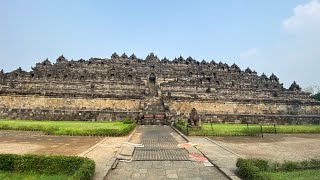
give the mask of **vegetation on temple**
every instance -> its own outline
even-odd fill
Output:
[[[299,162],[295,162],[289,161],[282,163],[271,163],[265,160],[259,159],[243,159],[239,158],[236,165],[238,168],[238,174],[243,178],[249,180],[254,180],[258,179],[263,180],[267,180],[298,179],[318,179],[320,176],[320,159],[307,160]]]
[[[46,179],[77,180],[79,179],[88,180],[92,178],[95,168],[95,163],[91,160],[87,158],[72,156],[60,156],[52,155],[48,156],[40,155],[26,155],[4,154],[0,154],[0,179]]]
[[[0,120],[0,129],[5,130],[11,130],[32,131],[41,131],[48,135],[61,135],[84,136],[122,136],[128,134],[135,126],[134,122],[128,119],[122,122],[101,122],[79,121],[43,121],[21,120]]]
[[[255,136],[261,134],[261,129],[260,125],[256,124],[214,124],[206,123],[202,123],[200,129],[195,128],[188,128],[185,121],[180,120],[174,125],[185,134],[192,136]],[[275,125],[277,126],[271,125],[262,125],[262,129],[263,133],[281,133],[285,134],[296,133],[320,133],[320,125]]]
[[[320,92],[311,96],[313,99],[316,99],[320,101]]]

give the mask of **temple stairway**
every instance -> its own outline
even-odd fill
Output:
[[[161,96],[161,91],[159,90],[159,86],[155,84],[149,84],[148,89],[149,87],[149,96],[145,97],[144,102],[144,113],[143,117],[138,123],[138,124],[145,125],[164,125],[168,123],[166,120],[165,111],[164,105]]]
[[[146,112],[155,113],[162,113],[160,112],[164,113],[164,107],[162,102],[161,101],[161,97],[146,97],[145,100],[144,109]]]
[[[144,116],[140,123],[142,125],[165,125],[169,123],[166,120],[165,111],[163,103],[161,99],[161,97],[155,97],[157,96],[149,97],[151,96],[147,97],[146,97],[144,101]]]

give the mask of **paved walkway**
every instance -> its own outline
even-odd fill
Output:
[[[137,156],[136,154],[142,153],[136,150],[133,156],[137,158],[131,162],[119,162],[118,166],[108,174],[107,179],[115,180],[120,179],[186,179],[210,180],[215,179],[228,179],[216,167],[212,166],[206,167],[203,163],[190,161],[186,150],[177,148],[177,145],[181,143],[186,143],[187,142],[170,127],[156,126],[141,126],[133,138],[131,142],[136,143],[138,142],[144,144],[145,147],[139,150],[146,153],[142,156]]]
[[[237,168],[236,165],[237,160],[240,156],[236,154],[231,151],[225,149],[214,142],[209,140],[204,137],[188,137],[189,141],[192,143],[197,144],[197,149],[198,149],[209,158],[209,159],[220,167],[225,168],[229,170],[234,173],[235,173]]]
[[[123,143],[124,142],[128,139],[128,135],[124,137],[107,137],[94,146],[90,148],[84,152],[82,152],[79,156],[87,157],[95,161],[96,166],[95,168],[95,172],[93,178],[93,180],[103,180],[106,175],[109,169],[110,169],[118,151]]]
[[[135,149],[133,157],[133,160],[158,160],[162,161],[166,160],[181,161],[185,161],[189,160],[188,156],[188,152],[183,148],[176,147],[178,144],[187,143],[186,141],[173,131],[170,127],[156,126],[143,126],[138,129],[137,133],[141,133],[140,139],[140,143],[144,145],[144,147],[136,148]]]
[[[223,180],[227,179],[217,168],[213,167],[206,167],[201,163],[197,162],[185,161],[132,161],[131,163],[127,162],[119,162],[117,168],[111,171],[107,178],[111,180],[123,180],[140,179],[157,180],[172,179],[195,180]]]

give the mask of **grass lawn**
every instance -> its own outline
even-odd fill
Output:
[[[135,123],[128,124],[121,122],[102,122],[80,121],[44,121],[22,120],[6,120],[2,119],[0,122],[0,129],[7,130],[14,130],[37,131],[42,131],[46,134],[51,135],[80,135],[80,136],[84,135],[107,136],[119,136],[128,134],[135,126]]]
[[[64,174],[58,175],[41,174],[33,173],[20,173],[16,172],[0,171],[0,179],[3,180],[40,180],[38,179],[45,180],[67,180],[71,178],[71,176],[63,175]]]
[[[311,170],[300,170],[289,172],[269,172],[265,173],[266,176],[273,180],[313,180],[320,179],[320,170],[318,169],[313,169]]]
[[[210,123],[202,123],[201,129],[193,129],[189,128],[188,131],[188,135],[201,136],[233,136],[252,135],[256,135],[261,133],[260,125],[254,124],[250,124],[249,123],[248,128],[246,124],[212,124],[212,129]],[[320,125],[276,125],[276,132],[279,133],[320,133]],[[262,125],[263,133],[275,133],[275,129],[273,125]],[[180,130],[184,133],[187,134],[187,130],[186,125],[182,125],[177,123],[176,126]]]

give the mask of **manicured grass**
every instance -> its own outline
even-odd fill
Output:
[[[268,177],[273,180],[313,180],[320,179],[320,169],[314,169],[312,170],[301,170],[290,172],[268,172],[264,174],[267,178]]]
[[[86,136],[90,135],[94,136],[120,136],[128,134],[135,126],[135,123],[113,122],[102,122],[80,121],[44,121],[22,120],[6,120],[2,119],[0,122],[0,129],[7,130],[13,130],[36,131],[42,131],[48,135],[63,135]]]
[[[184,124],[180,122],[181,123],[176,123],[176,127],[185,134],[196,136],[239,136],[250,135],[252,136],[261,134],[261,129],[260,125],[254,124],[249,124],[247,127],[247,124],[212,124],[212,128],[210,123],[202,123],[201,129],[196,129],[188,128],[188,133],[187,130],[186,124]],[[276,132],[279,133],[320,133],[320,125],[276,125]],[[274,125],[262,125],[263,134],[264,133],[275,133],[275,130]]]
[[[238,169],[237,174],[244,179],[251,180],[261,179],[262,180],[275,180],[308,179],[319,179],[320,175],[320,159],[316,159],[300,161],[296,162],[292,161],[287,161],[283,163],[272,163],[265,160],[259,159],[243,159],[241,158],[237,160],[236,167],[237,165]]]
[[[72,156],[40,155],[27,155],[5,154],[0,154],[0,179],[33,179],[35,180],[40,179],[53,180],[60,179],[62,180],[67,179],[72,180],[76,180],[80,179],[87,180],[91,179],[94,173],[95,168],[95,164],[93,160],[87,158]]]

